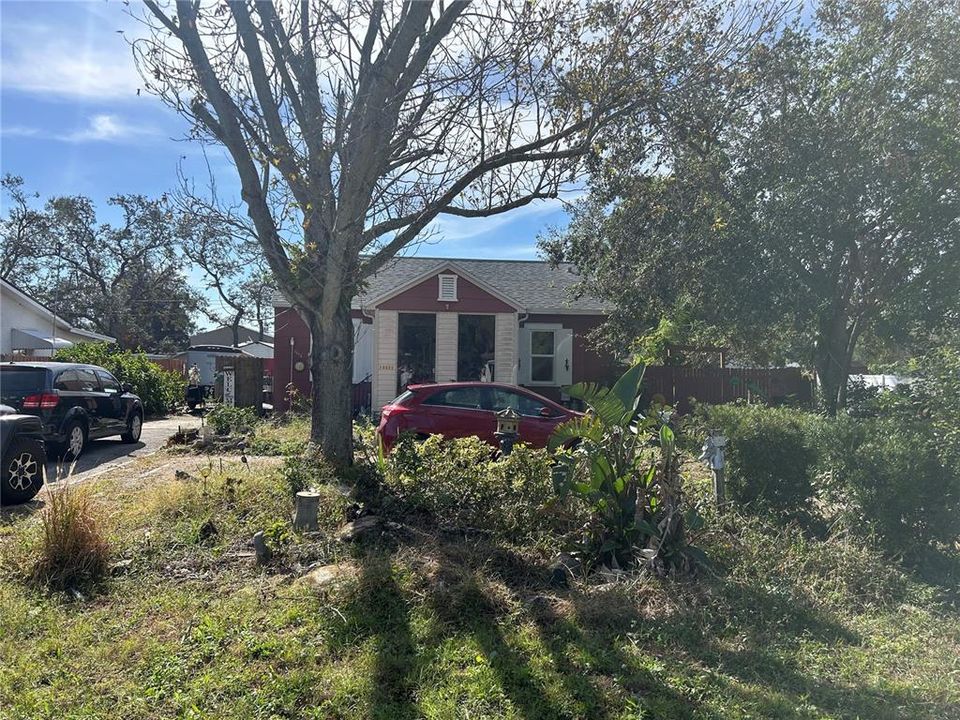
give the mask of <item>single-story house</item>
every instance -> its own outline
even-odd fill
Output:
[[[0,279],[0,356],[6,359],[13,355],[23,355],[41,358],[50,356],[55,350],[83,342],[116,342],[115,338],[73,326],[50,309],[5,279]]]
[[[190,346],[211,345],[234,346],[234,334],[231,326],[222,326],[208,330],[199,332],[190,337]],[[238,345],[249,341],[263,341],[267,343],[272,343],[274,338],[265,332],[261,338],[259,331],[240,325],[238,329]]]
[[[553,267],[547,262],[406,257],[395,259],[381,269],[351,303],[355,331],[354,404],[371,406],[374,412],[397,396],[406,385],[421,382],[484,380],[519,384],[558,401],[566,400],[560,388],[583,380],[610,382],[621,368],[614,357],[591,348],[586,335],[604,321],[608,310],[603,301],[587,296],[575,297],[573,290],[578,278],[570,264]],[[310,334],[304,321],[282,296],[275,297],[274,384],[275,408],[286,409],[285,389],[291,381],[300,393],[310,396]]]

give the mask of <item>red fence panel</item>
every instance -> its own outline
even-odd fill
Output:
[[[177,373],[182,375],[186,375],[186,363],[182,360],[174,358],[151,358],[151,362],[161,367],[166,370]]]
[[[691,399],[701,403],[716,404],[731,402],[742,399],[748,402],[774,405],[786,403],[808,405],[812,398],[812,382],[803,376],[799,368],[758,369],[754,368],[706,368],[651,366],[645,370],[643,394],[646,401],[660,401],[672,406],[681,414],[691,411]]]

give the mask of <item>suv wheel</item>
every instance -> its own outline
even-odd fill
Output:
[[[85,428],[80,422],[74,421],[68,425],[65,435],[64,453],[67,458],[76,460],[75,459],[79,458],[85,448],[87,437]]]
[[[142,415],[139,411],[135,411],[131,416],[128,422],[127,431],[121,435],[122,441],[126,443],[135,443],[139,441],[142,430]]]
[[[42,441],[32,438],[15,438],[11,443],[0,467],[0,501],[4,504],[14,504],[26,502],[35,496],[42,487],[45,458],[44,446]]]

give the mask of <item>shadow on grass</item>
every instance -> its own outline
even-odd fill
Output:
[[[399,720],[416,717],[414,670],[419,662],[410,627],[410,606],[395,577],[391,554],[372,552],[358,556],[357,561],[360,568],[359,583],[348,605],[341,610],[345,623],[339,643],[345,646],[355,645],[371,638],[375,639],[376,655],[370,700],[371,711],[369,717],[387,720]]]
[[[8,525],[12,525],[30,515],[41,511],[45,505],[45,501],[42,496],[39,496],[25,503],[14,505],[4,505],[0,506],[0,526]]]
[[[631,716],[717,720],[746,710],[758,717],[808,717],[813,712],[837,717],[942,718],[948,708],[907,689],[892,689],[877,683],[860,686],[807,671],[799,643],[817,643],[821,664],[825,648],[855,651],[863,640],[832,616],[800,600],[795,588],[765,588],[718,578],[687,586],[631,588],[618,583],[602,588],[548,591],[548,568],[495,545],[450,542],[418,549],[417,556],[430,556],[434,567],[414,591],[406,590],[404,558],[382,548],[358,556],[362,577],[357,591],[344,612],[354,642],[377,638],[370,717],[395,719],[417,717],[420,678],[434,674],[422,672],[436,661],[437,645],[449,637],[467,635],[475,640],[516,716],[527,719],[575,717],[608,718]],[[414,639],[410,622],[412,612],[427,613],[439,621],[438,631],[428,638]],[[673,598],[670,607],[645,618],[644,595]]]

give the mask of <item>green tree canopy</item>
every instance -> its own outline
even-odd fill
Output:
[[[26,291],[76,327],[84,327],[116,338],[121,348],[164,352],[184,349],[188,342],[194,318],[204,299],[189,286],[175,230],[175,217],[165,199],[151,199],[136,195],[118,195],[108,202],[119,211],[121,221],[117,224],[98,222],[96,209],[91,199],[81,196],[53,197],[40,210],[31,206],[20,179],[8,176],[3,184],[13,201],[3,222],[3,277]]]
[[[939,326],[957,320],[960,272],[960,10],[958,3],[915,0],[894,5],[880,2],[825,2],[810,28],[794,23],[771,42],[757,44],[747,62],[717,72],[694,93],[665,108],[660,121],[638,123],[629,137],[601,150],[594,163],[595,192],[579,209],[569,230],[542,240],[551,257],[578,263],[589,289],[617,304],[612,323],[620,338],[645,334],[665,314],[690,307],[744,355],[766,360],[779,356],[805,361],[816,368],[828,408],[842,404],[852,356],[865,335],[884,343],[923,343]],[[638,149],[657,148],[656,163]]]

